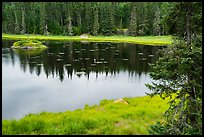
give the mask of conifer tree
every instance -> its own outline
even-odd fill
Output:
[[[19,34],[20,30],[20,28],[17,14],[17,7],[15,2],[11,2],[11,7],[13,11],[15,19],[15,33],[18,34]]]
[[[21,28],[22,26],[21,30],[21,34],[25,34],[26,30],[25,17],[25,5],[23,1],[21,4],[21,7],[22,17],[22,21]]]
[[[93,35],[97,35],[99,30],[99,23],[98,18],[99,20],[98,13],[98,9],[97,5],[95,5],[94,9],[93,13],[94,11],[94,17],[93,30]]]
[[[137,36],[137,22],[136,18],[137,20],[136,15],[136,3],[134,2],[131,3],[131,9],[132,7],[131,12],[130,20],[129,31],[129,35],[133,36]]]
[[[73,35],[72,23],[72,19],[70,15],[69,15],[67,19],[68,23],[68,29],[67,27],[68,31],[68,35],[71,36]]]
[[[153,24],[154,34],[155,35],[161,35],[161,29],[160,22],[161,22],[160,19],[161,21],[160,16],[160,10],[158,6],[157,9],[155,13],[155,16]]]

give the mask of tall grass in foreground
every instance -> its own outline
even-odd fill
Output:
[[[2,134],[63,134],[82,134],[107,135],[111,135],[126,134],[124,135],[133,134],[147,134],[147,130],[148,126],[153,124],[157,121],[162,121],[164,117],[162,115],[168,107],[167,102],[169,100],[162,100],[158,95],[152,98],[148,96],[144,96],[145,97],[123,98],[130,104],[114,103],[113,104],[113,100],[102,100],[99,105],[90,106],[86,105],[84,109],[80,109],[73,111],[69,111],[58,113],[43,112],[38,114],[30,114],[19,120],[3,120],[2,125]]]

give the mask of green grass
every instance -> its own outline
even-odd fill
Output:
[[[9,134],[64,134],[68,135],[81,134],[104,135],[116,135],[120,134],[131,135],[144,135],[148,133],[147,130],[148,126],[153,124],[157,121],[162,121],[165,119],[162,115],[168,107],[167,102],[169,100],[162,100],[158,95],[152,98],[149,96],[142,96],[144,97],[124,98],[129,104],[113,103],[114,100],[102,100],[99,105],[90,106],[86,105],[84,109],[80,109],[73,111],[69,111],[57,113],[44,112],[37,114],[30,114],[19,120],[3,120],[2,125],[2,135]]]
[[[80,36],[60,36],[47,35],[49,36],[41,35],[33,35],[29,34],[25,35],[4,34],[2,34],[2,39],[20,40],[30,39],[39,40],[48,40],[65,41],[81,41],[98,42],[113,42],[120,43],[122,42],[127,43],[131,43],[149,45],[168,45],[172,44],[172,36],[139,36],[135,37],[129,36],[122,36],[118,35],[110,36],[91,36],[88,38],[80,38]]]
[[[33,49],[44,49],[48,47],[44,45],[39,41],[35,40],[22,40],[20,41],[14,42],[13,46],[11,48],[21,49],[22,48],[29,47]]]

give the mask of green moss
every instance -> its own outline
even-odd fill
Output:
[[[152,98],[148,96],[144,96],[144,97],[124,98],[129,104],[113,103],[114,100],[102,100],[99,105],[87,106],[83,109],[79,109],[74,111],[69,111],[57,113],[44,112],[36,114],[30,114],[19,120],[3,120],[2,127],[3,134],[65,134],[70,134],[68,135],[78,134],[111,135],[126,134],[124,135],[132,134],[139,135],[137,134],[143,135],[148,134],[147,130],[148,126],[153,124],[158,121],[162,121],[165,119],[162,115],[168,107],[167,100],[162,100],[158,95]]]
[[[43,49],[48,47],[44,45],[39,41],[35,40],[22,40],[20,41],[14,42],[13,46],[10,48],[15,48],[19,49],[20,47],[20,49],[24,48],[33,49]]]

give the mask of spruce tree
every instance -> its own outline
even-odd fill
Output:
[[[136,18],[137,20],[136,15],[136,3],[134,2],[131,3],[131,9],[132,7],[131,12],[130,22],[129,29],[129,35],[133,36],[137,36],[137,22]]]
[[[99,20],[98,13],[98,9],[97,5],[95,5],[94,9],[93,13],[94,11],[94,16],[93,29],[93,35],[97,35],[99,30],[99,23],[98,18]]]
[[[165,114],[166,121],[162,123],[160,122],[150,127],[149,132],[150,134],[177,135],[202,135],[202,34],[202,29],[195,29],[202,27],[200,15],[202,15],[202,3],[193,3],[190,5],[187,3],[177,3],[173,9],[170,13],[167,19],[171,21],[173,19],[183,19],[181,20],[176,20],[179,22],[169,22],[170,28],[173,24],[178,30],[180,26],[180,29],[188,28],[189,23],[192,25],[189,29],[183,30],[185,32],[175,32],[176,39],[173,45],[163,49],[161,52],[161,56],[156,63],[151,65],[152,69],[149,77],[156,81],[145,85],[154,92],[149,94],[150,96],[159,95],[164,99],[170,99],[169,103],[169,107]],[[188,15],[189,10],[183,10],[194,7],[198,7],[191,11],[191,16],[182,16],[184,15]],[[183,22],[189,20],[186,18],[190,18],[190,22]],[[188,32],[189,34],[190,39],[188,39]],[[192,22],[193,18],[196,22]]]
[[[154,35],[161,35],[161,30],[160,21],[161,23],[160,14],[160,10],[158,6],[157,9],[155,13],[154,22],[153,23]]]
[[[11,7],[13,11],[15,19],[15,34],[19,34],[20,32],[20,28],[17,14],[17,7],[15,2],[11,2]]]
[[[21,30],[21,34],[25,34],[26,30],[25,17],[25,5],[23,1],[21,4],[21,7],[22,17],[22,21],[21,28],[22,26]]]
[[[73,35],[72,23],[72,19],[70,15],[69,15],[67,19],[68,25],[68,29],[67,27],[68,31],[68,35],[71,36]]]
[[[101,16],[100,21],[101,19],[101,26],[100,24],[101,28],[101,32],[104,34],[102,35],[112,35],[114,30],[114,18],[112,12],[111,14],[112,8],[111,10],[112,6],[112,3],[108,2],[101,6]]]
[[[46,4],[47,3],[43,2],[41,3],[40,4],[40,9],[42,9],[40,13],[40,33],[46,35],[48,34],[47,19]]]
[[[84,24],[84,29],[83,29],[85,33],[89,33],[90,35],[92,27],[92,21],[93,23],[92,18],[92,3],[91,2],[87,2],[85,5],[85,17],[84,22],[85,26]]]

